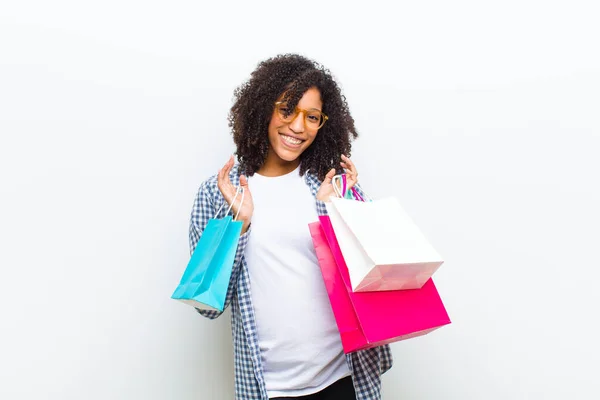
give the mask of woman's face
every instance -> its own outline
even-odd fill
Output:
[[[305,113],[300,111],[291,122],[284,122],[281,118],[277,110],[274,110],[268,129],[268,136],[270,145],[269,150],[269,157],[278,157],[278,161],[289,162],[297,160],[300,156],[313,142],[317,134],[318,130],[313,127],[307,126]],[[297,104],[298,109],[310,110],[314,109],[322,111],[322,103],[320,93],[317,88],[310,88],[304,94]]]

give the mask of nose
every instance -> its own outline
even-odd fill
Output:
[[[305,119],[304,112],[300,111],[295,117],[289,124],[290,129],[295,133],[300,133],[304,132],[305,128]]]

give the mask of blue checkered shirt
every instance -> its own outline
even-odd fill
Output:
[[[240,237],[229,287],[226,297],[225,307],[232,305],[231,322],[234,352],[235,380],[235,400],[268,400],[264,378],[256,324],[251,298],[249,273],[244,257],[244,252],[252,228]],[[357,400],[374,400],[381,399],[381,374],[392,367],[392,357],[389,345],[355,352],[346,355],[347,363],[353,379]],[[193,252],[205,226],[211,218],[224,218],[228,207],[223,207],[219,215],[214,215],[225,201],[217,186],[217,177],[214,176],[201,184],[196,197],[191,215],[189,235],[191,253]],[[315,198],[321,183],[315,175],[307,173],[304,178]],[[240,167],[236,164],[230,172],[230,180],[234,186],[239,186]],[[206,318],[215,319],[222,314],[217,311],[196,310]],[[325,204],[315,199],[317,210],[320,216],[327,214]]]

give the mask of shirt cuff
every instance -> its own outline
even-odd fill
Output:
[[[324,216],[328,215],[325,201],[317,200],[316,201],[317,212],[319,216]]]

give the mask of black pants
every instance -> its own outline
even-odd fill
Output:
[[[283,397],[273,398],[270,400],[290,400],[294,399],[299,400],[356,400],[356,396],[351,376],[349,376],[335,382],[321,391],[313,394],[299,397]]]

